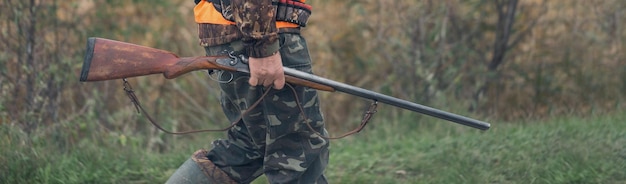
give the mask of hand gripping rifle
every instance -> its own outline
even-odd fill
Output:
[[[86,53],[79,81],[97,81],[119,79],[161,73],[168,79],[172,79],[189,72],[199,70],[219,70],[250,73],[244,57],[212,56],[190,57],[179,57],[171,52],[113,40],[92,37],[88,39]],[[332,92],[338,91],[413,111],[482,130],[490,129],[490,124],[485,122],[425,106],[375,92],[328,79],[290,68],[284,67],[286,82],[296,85],[306,86],[314,89]]]

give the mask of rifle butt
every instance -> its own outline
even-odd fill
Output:
[[[93,54],[95,41],[95,38],[91,37],[89,39],[88,37],[86,48],[85,55],[82,67],[80,74],[80,81],[83,82],[87,81],[88,76],[89,74],[89,70],[92,58],[93,58]]]
[[[154,74],[163,73],[171,66],[178,62],[180,58],[176,55],[170,52],[143,46],[107,39],[91,37],[87,41],[86,49],[82,69],[80,75],[80,81],[84,82],[89,81],[98,81],[118,79],[132,77]]]

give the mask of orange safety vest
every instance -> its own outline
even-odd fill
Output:
[[[194,8],[194,15],[196,23],[222,24],[227,24],[234,25],[235,23],[224,18],[220,12],[216,10],[212,2],[210,2],[203,0],[197,4]],[[276,24],[277,28],[294,28],[299,27],[298,25],[293,23],[281,21],[277,21]]]

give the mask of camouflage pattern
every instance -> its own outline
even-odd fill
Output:
[[[211,24],[205,23],[199,23],[198,26],[198,30],[200,45],[206,47],[226,44],[242,39],[242,34],[238,30],[238,28],[234,25]]]
[[[276,10],[277,8],[276,16],[276,20],[289,22],[297,24],[301,27],[305,27],[309,18],[311,14],[311,7],[301,2],[296,0],[289,2],[290,1],[283,2],[276,0],[274,0],[274,4],[276,4]]]
[[[278,29],[276,26],[275,13],[275,9],[271,1],[239,0],[231,0],[231,4],[233,11],[234,21],[242,34],[243,34],[242,41],[247,45],[246,50],[246,54],[251,57],[260,58],[269,56],[273,54],[278,50],[279,44],[277,43],[278,39]]]
[[[276,12],[275,20],[289,22],[297,24],[301,27],[305,27],[309,18],[311,14],[311,7],[303,2],[298,0],[288,0],[284,1],[276,0],[272,0],[273,7]],[[221,13],[223,17],[227,20],[235,22],[233,10],[233,6],[231,6],[231,0],[210,0],[213,4],[216,10]]]
[[[240,183],[249,183],[264,173],[271,183],[327,183],[323,173],[328,161],[328,153],[329,141],[310,131],[306,123],[310,123],[315,130],[323,135],[327,135],[324,125],[323,119],[316,90],[300,86],[295,86],[296,94],[287,86],[281,90],[269,89],[248,85],[248,74],[226,72],[222,71],[221,80],[232,80],[231,82],[220,84],[222,92],[221,105],[226,116],[232,121],[236,121],[244,111],[249,111],[233,128],[229,130],[227,139],[213,141],[213,147],[206,156],[210,160],[233,179]],[[280,52],[284,66],[307,72],[312,72],[310,58],[305,40],[298,34],[281,33],[279,38],[281,45]],[[235,42],[228,44],[206,48],[207,55],[219,55],[226,50],[239,51],[245,47],[242,43]],[[248,108],[261,97],[265,90],[271,90],[259,105],[253,109]],[[296,105],[295,97],[300,101],[307,119],[302,116],[300,110]]]
[[[222,16],[226,19],[235,22],[235,25],[227,25],[199,23],[198,28],[200,39],[200,44],[205,47],[221,45],[240,40],[246,45],[244,52],[251,57],[261,58],[269,56],[275,53],[279,49],[278,36],[279,31],[276,25],[276,20],[294,23],[304,27],[311,13],[310,6],[298,1],[288,1],[292,4],[281,3],[277,0],[267,1],[237,0],[211,0],[217,11],[222,13]]]
[[[212,149],[206,153],[206,160],[224,172],[232,179],[239,183],[249,183],[264,173],[271,183],[327,183],[323,173],[328,161],[328,140],[318,136],[315,132],[327,135],[319,105],[317,91],[307,87],[295,86],[295,94],[288,86],[282,90],[266,89],[248,84],[249,78],[247,74],[221,71],[218,75],[222,81],[231,81],[220,85],[222,92],[221,106],[228,119],[236,122],[243,112],[247,112],[228,133],[227,139],[214,141]],[[200,44],[206,48],[207,55],[216,56],[234,51],[252,57],[260,58],[269,56],[279,51],[282,58],[283,65],[306,72],[311,72],[311,62],[306,42],[299,34],[299,28],[276,28],[276,19],[304,25],[310,13],[310,7],[302,3],[309,10],[284,9],[280,16],[276,13],[279,0],[265,1],[243,0],[211,0],[218,11],[222,13],[224,18],[233,21],[236,25],[227,25],[200,23],[198,25]],[[259,106],[250,110],[250,106],[260,98],[265,90],[271,90]],[[305,115],[301,116],[301,111],[296,104],[296,97],[301,104]],[[176,175],[171,177],[195,178],[182,174]],[[201,166],[202,170],[210,170],[211,165]],[[313,126],[314,132],[308,128],[307,123]],[[190,171],[196,167],[185,167]],[[172,181],[183,181],[175,178]]]
[[[212,2],[217,11],[222,13],[222,16],[227,20],[235,22],[234,21],[233,10],[230,0],[210,0],[208,1]]]

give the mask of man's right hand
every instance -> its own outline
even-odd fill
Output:
[[[273,88],[280,89],[284,88],[285,80],[283,68],[282,61],[280,54],[278,52],[270,56],[263,58],[256,58],[250,57],[248,63],[249,63],[250,75],[249,84],[252,86],[262,85],[266,87],[273,85]]]

